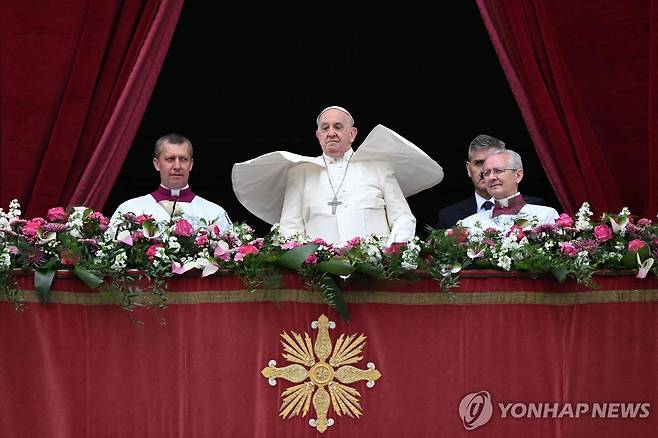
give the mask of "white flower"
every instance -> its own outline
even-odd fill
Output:
[[[503,269],[507,271],[509,271],[511,268],[512,259],[508,256],[501,256],[497,261],[497,265]]]
[[[578,230],[584,231],[592,229],[592,225],[590,219],[593,214],[590,209],[590,206],[588,202],[584,202],[576,214],[576,223],[575,225]]]
[[[382,254],[380,249],[377,245],[373,245],[371,241],[370,243],[370,240],[366,246],[366,252],[369,257],[371,262],[376,263],[380,262],[382,258]]]
[[[417,259],[420,252],[419,239],[418,237],[414,237],[413,239],[409,241],[405,249],[402,254],[401,267],[408,270],[413,270],[417,269]]]
[[[120,271],[126,268],[127,262],[127,255],[124,251],[120,251],[116,256],[113,265],[112,263],[111,269],[116,271]]]
[[[9,254],[5,252],[4,252],[0,254],[0,269],[6,269],[10,266],[11,262],[11,259]]]
[[[180,250],[181,246],[178,240],[175,236],[170,236],[168,239],[168,246],[170,250],[174,253],[176,253]]]

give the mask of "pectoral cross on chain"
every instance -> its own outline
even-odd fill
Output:
[[[337,206],[342,204],[342,202],[337,200],[337,198],[335,195],[334,198],[329,202],[326,204],[332,207],[332,215],[335,215]]]

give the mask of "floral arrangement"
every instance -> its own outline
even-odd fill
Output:
[[[658,226],[648,219],[635,217],[625,208],[618,214],[603,214],[599,220],[593,220],[589,205],[585,202],[574,217],[564,214],[553,224],[540,225],[521,219],[496,228],[464,228],[457,226],[447,230],[430,230],[426,239],[415,237],[410,241],[387,246],[384,240],[376,237],[351,239],[345,246],[337,247],[320,239],[308,240],[282,237],[276,224],[265,237],[256,237],[252,228],[245,224],[235,224],[223,231],[214,223],[190,220],[175,214],[169,222],[159,223],[147,215],[124,214],[113,224],[103,214],[84,207],[49,209],[46,218],[22,219],[19,202],[14,199],[6,213],[0,208],[0,296],[14,303],[17,310],[22,308],[22,298],[13,277],[15,270],[33,270],[40,301],[47,302],[50,286],[57,270],[69,269],[92,288],[99,288],[110,300],[131,311],[138,306],[165,308],[167,279],[195,269],[205,276],[226,273],[240,276],[249,289],[280,287],[282,269],[294,270],[306,280],[307,288],[318,291],[345,319],[350,317],[340,286],[354,278],[411,279],[420,275],[431,275],[447,291],[458,285],[458,273],[464,269],[490,269],[528,271],[536,275],[552,274],[560,281],[570,278],[592,287],[592,274],[598,270],[636,270],[637,278],[644,278],[649,272],[658,273],[654,260],[658,255]]]

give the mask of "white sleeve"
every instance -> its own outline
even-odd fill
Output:
[[[218,224],[220,228],[221,232],[223,232],[229,229],[232,223],[228,216],[228,215],[224,209],[220,207],[219,210],[220,210],[219,217],[217,220]]]
[[[305,236],[305,229],[303,221],[304,176],[302,166],[294,166],[289,169],[287,175],[287,180],[281,217],[279,222],[281,234],[287,238],[298,233],[303,239]]]
[[[412,239],[415,235],[416,220],[412,213],[395,176],[391,168],[387,165],[385,170],[383,191],[387,218],[391,228],[387,244],[398,242],[406,242]]]

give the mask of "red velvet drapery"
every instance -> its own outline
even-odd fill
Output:
[[[9,303],[0,301],[0,436],[97,437],[379,437],[547,437],[552,438],[653,437],[658,427],[658,390],[656,324],[658,313],[658,279],[654,276],[641,280],[630,277],[594,277],[599,288],[589,289],[568,281],[561,285],[551,278],[537,280],[512,274],[495,278],[477,271],[465,273],[454,295],[442,293],[431,278],[415,282],[365,283],[346,292],[353,320],[347,325],[316,294],[303,290],[303,280],[287,278],[286,290],[248,292],[237,277],[183,277],[169,281],[169,307],[159,314],[152,310],[136,313],[145,326],[136,326],[120,308],[100,304],[100,293],[88,291],[77,279],[55,279],[49,305],[37,304],[30,277],[19,278],[19,288],[26,290],[27,310],[18,314]],[[372,361],[382,376],[371,389],[363,381],[348,385],[358,390],[363,415],[358,419],[329,413],[336,423],[322,436],[307,424],[316,411],[284,420],[278,416],[282,392],[294,384],[280,378],[274,387],[260,373],[273,359],[279,368],[291,364],[282,357],[281,332],[308,333],[313,341],[318,333],[309,325],[323,313],[337,324],[329,333],[334,346],[340,334],[368,336],[361,360],[352,365],[363,370]],[[490,392],[494,408],[491,420],[476,430],[465,430],[458,408],[464,395],[481,390]],[[580,415],[546,411],[547,418],[526,417],[520,404],[504,418],[500,406],[512,403],[558,405],[585,403],[591,411]],[[606,406],[607,419],[591,414],[595,403]],[[648,417],[639,409],[648,402]],[[166,326],[159,325],[158,316],[165,317]]]
[[[26,217],[43,216],[49,207],[69,205],[75,191],[81,192],[73,199],[80,204],[91,198],[90,207],[101,208],[105,200],[102,196],[94,198],[94,190],[111,187],[120,169],[159,72],[184,0],[134,0],[112,1],[75,0],[68,2],[45,2],[36,6],[34,2],[2,2],[0,17],[0,148],[0,205],[6,206],[12,198],[19,197]],[[92,187],[87,183],[80,185],[81,177],[86,168],[97,170],[101,162],[113,169],[96,177],[103,176],[102,186]]]
[[[596,212],[617,211],[626,205],[636,214],[651,217],[658,211],[658,46],[658,0],[642,0],[631,2],[604,0],[593,2],[522,0],[477,0],[480,11],[547,175],[564,209],[572,213],[585,201],[589,201]]]

